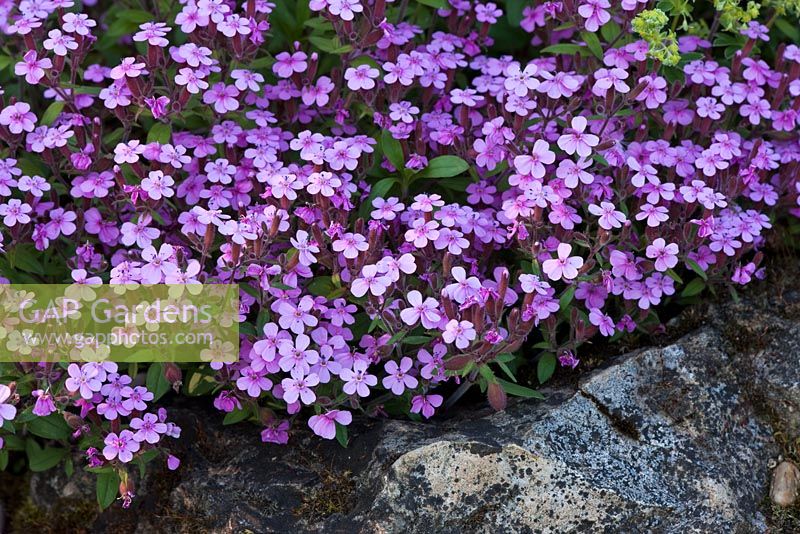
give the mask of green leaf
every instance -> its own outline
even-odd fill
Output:
[[[438,9],[446,9],[448,6],[446,0],[416,0],[421,4]]]
[[[431,341],[433,337],[427,336],[408,336],[403,339],[404,344],[413,345],[422,345]]]
[[[149,391],[153,393],[154,397],[153,402],[158,401],[162,396],[168,392],[171,386],[164,373],[163,365],[160,363],[154,363],[149,366],[146,378],[146,386]]]
[[[109,507],[117,497],[119,491],[120,479],[117,473],[113,471],[109,473],[102,473],[97,476],[96,485],[96,494],[98,503],[102,509]]]
[[[537,377],[540,384],[544,384],[553,374],[556,368],[556,356],[552,353],[544,353],[540,358],[537,365]]]
[[[386,129],[384,129],[381,134],[381,146],[383,153],[395,168],[399,171],[404,169],[405,163],[402,147],[401,143],[393,137],[390,131]]]
[[[43,267],[39,259],[40,253],[36,251],[33,245],[29,243],[24,243],[15,247],[9,254],[8,258],[12,269],[18,269],[27,272],[41,275],[45,275]]]
[[[469,164],[460,157],[449,155],[445,155],[434,158],[428,162],[428,166],[415,175],[415,177],[434,178],[447,178],[459,175],[468,170]]]
[[[42,115],[40,119],[40,123],[44,125],[51,125],[59,115],[62,111],[66,103],[62,101],[55,101],[50,104]]]
[[[37,416],[26,425],[27,430],[34,435],[48,439],[65,440],[69,439],[71,432],[70,428],[61,415],[55,413],[45,417]]]
[[[565,311],[571,303],[574,297],[576,289],[576,285],[571,285],[562,295],[559,300],[559,308],[561,311]]]
[[[575,44],[561,43],[563,44],[557,44],[546,47],[541,50],[541,53],[560,54],[572,55],[576,53],[583,53],[587,48],[581,45]]]
[[[600,29],[601,34],[604,40],[609,43],[613,41],[618,37],[621,32],[621,27],[614,21],[612,20],[607,23],[603,25]]]
[[[335,423],[336,427],[336,438],[341,446],[347,448],[349,440],[347,427],[338,423]]]
[[[5,449],[0,449],[0,471],[4,471],[8,465],[9,455],[8,451]]]
[[[673,279],[677,284],[683,285],[684,283],[680,276],[672,269],[668,269],[666,273],[669,277]]]
[[[326,296],[336,289],[330,276],[318,276],[311,281],[307,287],[308,291],[313,295],[318,296]]]
[[[707,274],[697,262],[691,259],[686,259],[686,264],[699,276],[704,280],[707,280],[708,278]]]
[[[246,409],[237,409],[225,415],[223,421],[223,425],[229,425],[237,423],[242,421],[246,419],[250,415],[250,411]]]
[[[597,58],[602,59],[603,57],[603,49],[601,44],[596,34],[589,32],[585,31],[581,32],[581,36],[584,41],[589,49]]]
[[[315,47],[324,52],[331,54],[343,54],[352,51],[353,47],[350,45],[342,45],[339,41],[337,36],[331,37],[333,38],[311,35],[307,38]]]
[[[156,122],[150,129],[147,136],[147,143],[157,142],[161,144],[166,144],[170,142],[172,131],[171,126],[168,124],[160,122]]]
[[[45,471],[57,465],[67,454],[68,450],[64,448],[46,447],[42,449],[34,439],[29,438],[26,443],[26,452],[28,457],[29,469],[34,472],[40,472]]]
[[[777,18],[774,22],[776,28],[782,32],[788,38],[795,43],[800,42],[800,29],[797,25],[790,22],[783,18]]]
[[[681,297],[689,297],[697,295],[703,291],[706,286],[705,281],[701,278],[696,278],[687,285],[681,293]]]
[[[507,394],[527,398],[534,398],[542,400],[545,398],[542,394],[535,390],[498,378],[497,381],[502,387]]]

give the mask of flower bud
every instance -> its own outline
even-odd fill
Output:
[[[505,409],[507,405],[507,396],[501,385],[497,383],[488,383],[488,402],[495,411],[501,411]]]

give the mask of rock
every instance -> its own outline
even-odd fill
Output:
[[[786,507],[792,506],[796,502],[798,491],[798,486],[800,486],[800,471],[795,464],[789,461],[783,461],[774,470],[770,492],[770,497],[773,503],[779,506]]]
[[[315,437],[300,427],[287,447],[261,444],[257,430],[246,425],[222,427],[219,416],[193,406],[169,408],[184,430],[177,455],[183,459],[180,470],[155,469],[137,488],[137,499],[129,512],[116,507],[98,516],[93,531],[168,532],[362,532],[366,533],[565,532],[798,532],[800,527],[789,512],[778,518],[766,497],[785,507],[795,502],[800,473],[793,463],[784,462],[775,471],[770,491],[770,461],[780,456],[797,460],[796,442],[800,432],[800,294],[771,289],[746,300],[709,306],[703,324],[667,346],[641,350],[609,361],[601,368],[586,375],[577,386],[545,389],[546,402],[522,401],[509,397],[505,411],[495,413],[489,407],[426,423],[355,419],[348,448]],[[47,489],[51,476],[34,473],[31,484],[39,494],[77,495],[86,484]]]

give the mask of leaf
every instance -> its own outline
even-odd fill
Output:
[[[447,178],[459,175],[468,170],[469,164],[460,157],[449,155],[445,155],[434,158],[428,162],[428,166],[415,175],[415,177],[434,178]]]
[[[686,264],[699,276],[704,280],[707,280],[708,278],[707,274],[697,262],[691,259],[686,259]]]
[[[603,25],[600,29],[601,34],[604,40],[609,43],[613,41],[618,37],[621,32],[621,27],[614,21],[612,20],[607,23]]]
[[[49,105],[45,111],[42,115],[40,119],[40,123],[44,125],[51,125],[56,119],[62,111],[66,103],[62,101],[55,101]]]
[[[787,37],[792,41],[796,43],[800,41],[800,27],[795,25],[783,18],[780,17],[774,20],[775,27],[783,33]]]
[[[11,267],[14,269],[18,269],[23,271],[41,275],[45,275],[43,267],[38,257],[40,254],[35,249],[33,245],[29,243],[24,243],[15,247],[10,257]]]
[[[556,368],[556,356],[552,353],[544,353],[540,358],[537,365],[537,377],[540,384],[544,384],[553,374]]]
[[[40,472],[45,471],[57,465],[69,451],[64,448],[47,447],[41,448],[35,440],[29,438],[26,444],[26,452],[28,457],[29,469],[34,472]]]
[[[576,290],[576,286],[572,285],[563,293],[559,300],[559,308],[561,311],[565,311],[571,303],[573,299]]]
[[[416,0],[421,4],[438,9],[446,9],[448,6],[446,0]]]
[[[344,54],[352,50],[352,45],[342,45],[336,37],[331,38],[311,35],[307,38],[315,47],[324,52],[332,54]]]
[[[572,55],[576,53],[581,53],[587,49],[583,45],[563,43],[561,44],[557,44],[546,47],[541,50],[541,53],[562,54]]]
[[[681,293],[681,297],[689,297],[697,295],[703,291],[706,286],[705,281],[701,278],[696,278],[687,285]]]
[[[8,451],[4,449],[0,449],[0,471],[4,471],[8,465],[9,455]]]
[[[401,143],[393,137],[390,131],[386,129],[384,129],[381,134],[381,146],[383,153],[395,168],[399,171],[404,169],[405,162]]]
[[[120,479],[117,473],[113,471],[109,473],[102,473],[97,476],[96,485],[96,494],[98,503],[102,509],[109,507],[117,497],[119,491]]]
[[[318,296],[326,296],[336,289],[330,276],[318,276],[311,281],[307,287],[308,291],[313,295]]]
[[[672,269],[668,269],[666,273],[667,275],[677,283],[681,285],[685,284],[684,283],[681,277]]]
[[[525,398],[534,398],[544,400],[545,398],[542,394],[535,390],[502,379],[496,378],[497,382],[501,385],[504,391],[508,394]]]
[[[583,31],[585,32],[581,32],[581,36],[584,41],[589,49],[597,58],[602,59],[603,57],[603,49],[601,44],[596,34],[594,33]]]
[[[162,122],[156,122],[151,128],[148,133],[147,138],[147,143],[157,142],[161,144],[165,144],[169,143],[172,135],[172,130],[170,125]]]
[[[336,438],[341,446],[347,448],[349,440],[347,427],[338,423],[335,423],[336,427]]]
[[[237,423],[242,421],[246,419],[250,414],[249,410],[245,409],[237,409],[225,415],[223,421],[223,425],[229,425]]]
[[[154,397],[153,402],[158,401],[162,396],[168,392],[171,386],[164,373],[163,365],[160,363],[154,363],[149,366],[146,378],[146,386],[149,391],[153,393]]]
[[[26,425],[27,430],[31,433],[37,436],[48,439],[66,440],[70,437],[71,431],[69,427],[61,415],[57,414],[52,414],[45,417],[37,416]]]

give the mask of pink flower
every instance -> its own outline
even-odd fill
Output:
[[[347,82],[348,88],[354,91],[361,90],[372,90],[375,86],[375,81],[380,75],[379,70],[368,65],[364,64],[354,68],[350,67],[345,72],[344,77]]]
[[[412,400],[411,413],[421,413],[426,418],[430,418],[434,413],[436,408],[442,405],[443,399],[441,395],[432,394],[428,395],[416,395]]]
[[[590,213],[599,217],[599,221],[598,222],[601,228],[611,231],[614,228],[619,228],[628,220],[623,212],[617,210],[613,203],[606,202],[601,202],[600,206],[591,203],[588,208]]]
[[[582,267],[584,262],[582,258],[578,256],[570,256],[572,249],[571,245],[564,243],[560,243],[557,248],[557,259],[549,259],[544,261],[542,265],[542,269],[549,278],[554,281],[559,281],[562,277],[565,279],[573,279],[577,277],[579,269]]]
[[[549,143],[541,139],[537,139],[533,146],[531,155],[522,155],[514,157],[514,166],[518,172],[538,178],[543,178],[546,172],[545,165],[552,164],[555,160],[555,153],[550,150]]]
[[[393,283],[390,278],[378,274],[378,267],[375,265],[367,265],[362,268],[361,277],[355,279],[351,284],[351,293],[357,297],[362,297],[368,292],[375,296],[383,295],[388,287]]]
[[[164,276],[168,276],[175,273],[178,269],[176,264],[171,261],[174,254],[174,248],[168,244],[162,244],[158,252],[151,246],[146,247],[141,254],[143,260],[148,263],[141,267],[141,274],[143,283],[156,284],[161,283]]]
[[[291,54],[287,52],[282,52],[276,56],[276,60],[272,68],[274,73],[281,78],[290,78],[294,72],[301,73],[307,70],[307,56],[303,51],[298,51]]]
[[[113,68],[110,73],[110,77],[114,80],[119,80],[127,77],[130,78],[134,78],[147,73],[144,63],[137,63],[135,57],[127,57],[122,60],[121,64]]]
[[[418,384],[418,380],[414,377],[408,374],[413,365],[413,360],[408,357],[403,357],[399,365],[394,361],[387,362],[384,367],[388,375],[381,381],[384,388],[389,389],[396,395],[401,395],[406,388],[412,389],[416,388]]]
[[[412,290],[407,295],[407,299],[411,307],[404,309],[400,312],[400,317],[407,325],[412,326],[421,321],[423,327],[429,329],[436,328],[440,322],[442,317],[439,311],[439,304],[433,297],[428,297],[423,301],[422,294],[416,290]]]
[[[325,439],[333,439],[336,434],[336,423],[346,426],[352,422],[352,415],[349,411],[343,410],[332,410],[324,414],[311,416],[308,422],[309,426],[315,434]]]
[[[319,377],[314,373],[305,376],[300,368],[294,368],[291,373],[291,378],[286,378],[282,380],[281,385],[284,391],[283,400],[289,404],[293,404],[299,400],[306,405],[312,404],[316,399],[316,395],[311,388],[319,384]]]
[[[598,327],[601,334],[606,337],[614,336],[615,329],[615,325],[613,320],[610,316],[603,314],[601,310],[594,308],[590,310],[589,319],[592,324]]]
[[[663,272],[675,267],[678,262],[677,256],[679,249],[678,245],[673,243],[667,244],[663,238],[657,238],[647,247],[646,252],[647,257],[655,260],[655,266],[656,270]]]
[[[328,0],[328,11],[333,15],[339,16],[343,21],[352,21],[354,18],[354,14],[363,12],[363,7],[358,0]]]
[[[445,287],[446,294],[460,304],[462,304],[472,297],[476,296],[479,292],[482,286],[477,277],[467,277],[466,271],[463,267],[457,266],[451,269],[451,274],[456,282]]]
[[[146,413],[141,418],[137,417],[131,419],[130,427],[137,431],[133,436],[134,440],[138,442],[145,442],[152,444],[157,443],[160,439],[160,434],[167,433],[167,426],[164,422],[159,422],[157,415],[150,413]]]
[[[353,369],[341,369],[340,377],[345,383],[342,390],[348,395],[352,395],[356,394],[361,397],[367,397],[370,393],[369,387],[377,386],[377,377],[367,373],[368,363],[362,360],[356,360],[353,364]]]
[[[258,398],[262,391],[269,391],[274,384],[265,376],[267,372],[265,369],[256,370],[253,366],[247,366],[240,371],[241,375],[236,381],[237,388],[247,392],[248,396],[254,398]]]
[[[11,390],[6,384],[0,384],[0,426],[2,426],[5,421],[10,421],[15,417],[17,410],[15,406],[5,402],[11,395]]]
[[[133,459],[133,453],[138,452],[140,448],[140,443],[134,439],[134,434],[129,430],[122,430],[119,434],[113,433],[109,433],[104,440],[105,446],[103,450],[103,456],[109,461],[118,458],[120,462],[127,463]]]
[[[315,304],[312,296],[306,295],[296,305],[285,301],[280,303],[278,310],[280,317],[278,322],[281,328],[290,330],[296,334],[303,334],[306,326],[313,327],[318,324],[318,319],[310,312]]]
[[[26,203],[22,203],[19,199],[10,199],[8,203],[0,204],[0,214],[3,218],[3,223],[9,227],[15,226],[17,223],[22,224],[26,224],[30,222],[30,216],[28,215],[32,210],[31,206]]]
[[[568,154],[572,155],[576,153],[582,158],[586,158],[591,155],[592,147],[599,145],[599,138],[595,135],[588,133],[583,133],[587,125],[587,119],[582,116],[577,116],[572,119],[571,124],[571,132],[561,135],[557,142],[558,146]]]
[[[203,102],[207,104],[213,104],[215,111],[220,114],[224,114],[230,111],[234,111],[239,108],[239,102],[237,98],[239,95],[239,90],[233,85],[226,85],[221,82],[215,84],[212,88],[204,92],[203,98]]]
[[[19,134],[23,132],[33,132],[37,119],[36,115],[30,111],[30,104],[23,102],[18,102],[4,108],[0,114],[0,125],[8,126],[9,131],[14,134]]]
[[[369,244],[363,235],[352,233],[346,233],[339,239],[335,240],[332,244],[332,249],[336,252],[341,252],[344,257],[348,259],[356,259],[360,253],[369,250]]]
[[[445,342],[449,344],[455,343],[456,347],[460,349],[467,348],[470,344],[477,336],[473,323],[465,320],[459,321],[456,319],[451,319],[446,325],[442,337]]]
[[[38,84],[41,79],[45,76],[45,69],[49,69],[53,66],[52,61],[48,58],[37,59],[37,52],[34,50],[29,50],[23,57],[23,61],[15,64],[15,74],[19,76],[25,75],[25,81],[31,84]]]
[[[66,56],[69,52],[78,48],[78,44],[73,37],[63,34],[59,29],[54,29],[48,32],[48,39],[44,40],[43,45],[46,50],[51,50],[56,56]]]
[[[82,398],[89,400],[94,396],[94,393],[100,391],[102,383],[97,377],[98,371],[97,367],[88,365],[79,366],[73,363],[69,365],[67,369],[68,377],[65,383],[67,390],[74,393],[79,391]]]
[[[150,171],[148,177],[141,181],[142,189],[146,192],[151,199],[158,200],[164,197],[168,198],[174,196],[174,190],[170,187],[175,184],[172,176],[164,175],[162,171]]]
[[[439,230],[437,230],[439,223],[435,221],[429,221],[427,222],[423,219],[416,219],[412,224],[410,229],[405,232],[405,240],[413,244],[417,248],[423,248],[427,245],[429,241],[435,241],[439,236]]]

